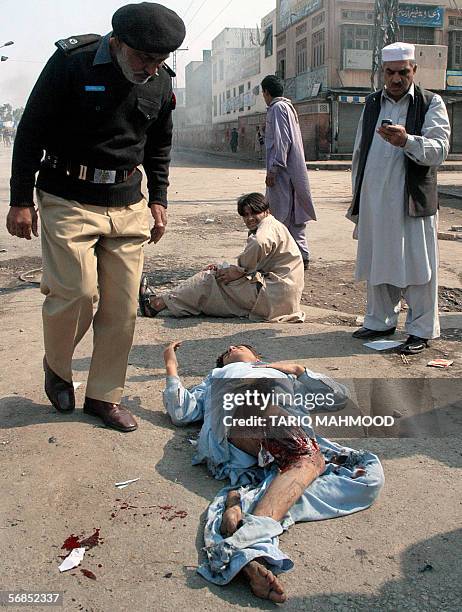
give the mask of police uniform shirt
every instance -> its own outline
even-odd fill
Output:
[[[32,205],[36,171],[40,169],[36,184],[38,188],[55,195],[82,203],[110,206],[125,206],[141,200],[141,172],[134,168],[142,163],[147,176],[150,203],[158,202],[166,206],[172,130],[172,113],[174,102],[170,73],[164,70],[144,84],[132,84],[127,80],[111,57],[108,34],[102,38],[95,35],[71,38],[57,43],[58,49],[47,63],[30,96],[18,128],[13,155],[11,186],[11,205]],[[133,173],[124,181],[114,185],[83,180],[86,167]],[[57,167],[46,167],[41,161],[45,151],[58,161]],[[68,163],[74,168],[82,167],[81,179],[73,172],[71,176],[65,171]]]

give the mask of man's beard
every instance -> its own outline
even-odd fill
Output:
[[[125,78],[131,83],[139,85],[145,84],[152,78],[149,74],[146,78],[146,73],[135,73],[130,66],[129,62],[126,55],[125,49],[122,48],[116,51],[116,59],[119,67]]]

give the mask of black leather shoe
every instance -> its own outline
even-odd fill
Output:
[[[309,269],[310,259],[303,259],[303,266],[305,271]]]
[[[100,418],[108,427],[124,432],[130,432],[136,430],[138,427],[137,422],[127,408],[120,404],[107,402],[86,397],[83,409],[84,413]]]
[[[429,346],[428,340],[412,335],[410,335],[404,344],[400,347],[399,352],[406,355],[412,355],[420,353],[424,350]]]
[[[372,330],[364,327],[361,327],[352,334],[352,338],[363,339],[369,339],[374,338],[385,337],[391,335],[396,331],[396,327],[391,328],[387,330],[380,331],[376,330]]]
[[[48,365],[45,357],[43,358],[43,364],[45,375],[45,391],[47,396],[51,403],[59,412],[66,413],[72,412],[75,408],[75,397],[73,384],[64,380],[54,373]]]

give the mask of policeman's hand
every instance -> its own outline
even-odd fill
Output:
[[[298,377],[305,371],[304,367],[298,364],[292,363],[275,362],[273,363],[253,366],[259,368],[269,368],[276,369],[286,374],[290,374]]]
[[[166,230],[167,220],[167,211],[165,207],[158,203],[154,203],[150,205],[151,213],[153,217],[154,221],[154,225],[151,231],[151,238],[147,244],[156,243],[162,238]]]
[[[246,271],[241,268],[237,266],[230,266],[223,269],[218,269],[215,274],[216,278],[219,283],[227,284],[242,277],[246,274]]]
[[[394,146],[399,147],[404,147],[407,141],[408,136],[405,127],[400,125],[391,125],[387,126],[383,126],[378,129],[377,132],[382,138]]]
[[[276,182],[276,178],[275,175],[271,173],[267,173],[265,181],[266,186],[271,187],[273,187],[274,186]]]
[[[31,240],[31,232],[36,237],[38,237],[38,215],[33,205],[21,207],[19,206],[11,206],[7,218],[6,224],[8,232],[12,235],[29,240]]]

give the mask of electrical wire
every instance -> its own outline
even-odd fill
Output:
[[[187,8],[182,16],[182,18],[184,21],[189,11],[193,4],[194,4],[195,0],[191,0],[191,1]]]
[[[193,41],[188,44],[192,46],[201,36],[225,11],[231,5],[234,0],[229,0],[229,1],[209,23],[201,30],[199,34],[197,34]]]
[[[199,7],[193,15],[186,25],[186,27],[189,27],[192,22],[197,15],[205,4],[206,4],[207,0],[203,0],[203,1]]]

